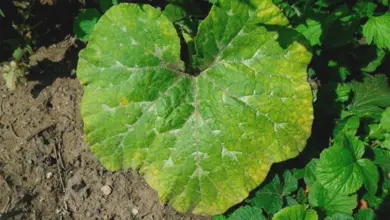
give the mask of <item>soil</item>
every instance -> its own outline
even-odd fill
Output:
[[[49,61],[41,63],[31,71],[27,79],[23,82],[18,84],[17,89],[11,92],[5,86],[4,80],[0,76],[0,219],[158,219],[174,220],[179,219],[211,219],[211,217],[188,214],[180,214],[171,207],[160,202],[156,192],[148,186],[142,177],[136,171],[132,170],[117,172],[110,172],[103,168],[89,150],[83,136],[83,124],[80,114],[80,102],[83,90],[73,73],[77,62],[77,49],[72,49],[63,61],[55,64]]]

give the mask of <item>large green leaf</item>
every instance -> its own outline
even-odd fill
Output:
[[[385,111],[382,114],[379,124],[375,123],[371,123],[367,125],[368,137],[369,139],[374,140],[375,140],[375,144],[378,145],[383,148],[390,149],[390,107],[387,107]]]
[[[383,169],[387,169],[390,170],[390,151],[378,148],[374,148],[373,150],[374,154],[374,163],[379,166],[383,168]]]
[[[93,8],[88,8],[86,9],[85,9],[78,15],[74,21],[73,27],[73,31],[77,38],[83,41],[88,41],[90,35],[94,27],[101,16],[101,14],[97,9]]]
[[[309,203],[311,207],[320,207],[325,210],[327,215],[330,216],[336,213],[352,214],[352,210],[356,207],[357,203],[357,194],[349,195],[344,195],[340,194],[336,191],[332,191],[328,190],[323,187],[317,182],[312,184],[310,190],[308,198],[309,199]]]
[[[351,214],[353,209],[357,206],[357,198],[356,194],[352,195],[342,195],[337,191],[333,191],[326,189],[319,183],[317,179],[316,174],[317,167],[320,162],[318,159],[314,159],[309,162],[305,168],[305,175],[304,179],[309,191],[308,200],[309,198],[309,203],[311,207],[319,207],[325,211],[329,216],[338,213],[344,213]]]
[[[361,68],[362,71],[372,73],[370,72],[375,72],[377,68],[381,65],[386,56],[386,51],[378,48],[368,47],[362,47],[360,48],[365,54],[359,59],[371,59],[365,66]],[[372,58],[372,56],[370,56],[370,52],[373,53],[370,51],[375,51],[375,53]]]
[[[288,170],[283,173],[284,186],[283,187],[283,195],[288,195],[294,191],[298,188],[298,182],[295,176]]]
[[[124,2],[124,0],[99,0],[99,4],[100,8],[102,11],[106,11],[111,7],[114,5],[116,5],[120,3]]]
[[[262,208],[268,213],[274,214],[275,213],[281,209],[283,204],[283,187],[278,176],[275,176],[270,183],[267,184],[263,186],[263,187],[256,191],[255,196],[252,198],[247,200],[247,202],[256,207],[261,208]]]
[[[390,106],[390,89],[388,85],[388,78],[384,75],[379,75],[373,76],[365,74],[362,82],[356,80],[351,83],[352,89],[354,93],[352,103],[348,106],[348,110],[354,114],[360,117],[368,117],[377,120],[381,119],[381,115],[386,107]]]
[[[390,12],[386,12],[386,13],[380,16],[370,16],[367,22],[363,27],[363,34],[366,39],[368,44],[370,44],[373,42],[380,48],[386,48],[390,51]]]
[[[261,187],[255,192],[255,196],[253,198],[246,200],[249,203],[258,208],[262,208],[268,213],[274,214],[282,208],[283,202],[283,198],[298,188],[298,183],[297,179],[293,176],[291,172],[287,170],[283,175],[283,183],[281,183],[280,178],[277,176],[274,177],[271,182]]]
[[[348,134],[355,135],[360,125],[359,117],[358,117],[354,115],[349,117],[348,117],[341,120],[336,124],[334,129],[333,132],[333,136],[336,137],[340,136],[341,135]]]
[[[323,33],[323,28],[321,22],[324,18],[325,17],[320,14],[318,15],[316,15],[315,19],[309,18],[306,20],[304,24],[299,24],[295,29],[301,33],[309,40],[311,45],[321,45],[321,37]]]
[[[201,71],[197,77],[184,73],[184,65],[180,58],[180,40],[173,25],[159,10],[147,5],[120,4],[109,9],[96,25],[86,48],[80,54],[77,74],[80,81],[85,87],[82,103],[82,114],[86,139],[92,150],[106,168],[112,170],[136,168],[158,193],[161,200],[170,204],[179,211],[214,214],[222,213],[248,196],[249,192],[263,181],[273,163],[296,157],[304,147],[311,130],[312,116],[311,92],[306,80],[306,69],[311,57],[306,46],[306,41],[296,32],[285,27],[287,21],[276,6],[269,0],[242,1],[238,0],[220,0],[200,26],[198,35],[195,40],[197,52],[196,67]]]
[[[323,151],[317,166],[316,175],[318,180],[326,189],[347,195],[355,192],[364,184],[366,188],[372,195],[377,191],[377,184],[379,179],[379,175],[376,167],[373,162],[367,159],[361,158],[364,153],[364,145],[358,138],[352,135],[348,135],[343,138],[341,138],[335,142],[335,145]]]
[[[277,213],[275,215],[272,219],[275,220],[318,220],[318,216],[315,210],[311,209],[307,210],[306,209],[304,205],[297,204],[299,205],[295,205],[284,208]]]
[[[324,219],[327,220],[354,220],[354,218],[350,215],[349,215],[342,213],[336,213],[331,216],[328,216]]]
[[[380,120],[380,125],[385,131],[390,132],[390,107],[388,107],[382,114],[382,116]]]
[[[183,19],[186,15],[186,12],[184,8],[178,5],[174,4],[168,4],[165,8],[163,12],[163,15],[167,17],[171,22],[175,22],[181,20],[179,19]]]
[[[257,208],[249,206],[243,206],[238,209],[230,216],[229,216],[228,220],[241,220],[245,219],[252,220],[266,220],[267,218],[263,215],[261,210]]]
[[[355,220],[375,220],[376,218],[374,211],[371,209],[367,209],[368,208],[364,209],[359,209],[359,210],[355,217]]]

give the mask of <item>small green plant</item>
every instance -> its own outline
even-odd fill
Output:
[[[89,8],[83,9],[74,21],[73,26],[73,31],[75,35],[78,39],[82,41],[87,42],[89,38],[89,36],[98,20],[99,20],[103,13],[113,6],[123,2],[123,0],[100,0],[99,3],[99,9],[93,8]]]
[[[11,90],[14,90],[18,81],[20,78],[25,76],[28,72],[28,66],[22,63],[15,61],[9,61],[11,62],[6,62],[1,65],[0,68],[0,72],[5,80],[7,88]]]
[[[303,149],[310,134],[313,117],[311,89],[307,81],[306,69],[311,57],[307,42],[298,32],[288,28],[288,22],[279,9],[269,0],[257,0],[251,3],[238,0],[224,0],[213,6],[208,16],[200,23],[197,36],[193,39],[195,49],[188,52],[192,62],[185,64],[180,58],[181,45],[178,33],[169,19],[160,10],[147,5],[123,4],[112,7],[100,19],[91,33],[87,47],[80,54],[77,72],[78,78],[85,87],[82,106],[82,113],[87,141],[102,164],[109,170],[132,168],[138,169],[152,187],[158,191],[160,198],[182,212],[219,214],[246,198],[250,192],[264,180],[272,164],[295,157]],[[165,13],[172,20],[176,21],[185,17],[182,12],[167,7]]]

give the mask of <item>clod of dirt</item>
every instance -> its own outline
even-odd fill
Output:
[[[44,163],[49,166],[52,166],[56,164],[57,163],[56,159],[52,156],[48,156],[43,159],[43,163]]]
[[[101,187],[101,192],[102,190],[103,194],[107,196],[111,194],[112,192],[112,188],[108,185],[104,185],[106,186]]]
[[[64,40],[47,48],[43,47],[39,48],[36,52],[29,57],[29,64],[33,66],[37,65],[40,61],[47,59],[53,62],[58,62],[64,59],[67,51],[71,46],[75,45],[75,40],[77,40],[73,37],[67,36]]]
[[[84,180],[81,180],[80,182],[73,185],[70,187],[76,192],[77,192],[84,188],[86,186],[86,182],[85,184]]]

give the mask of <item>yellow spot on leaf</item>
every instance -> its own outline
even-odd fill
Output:
[[[123,96],[120,98],[120,103],[123,105],[127,105],[129,102],[127,98]]]

